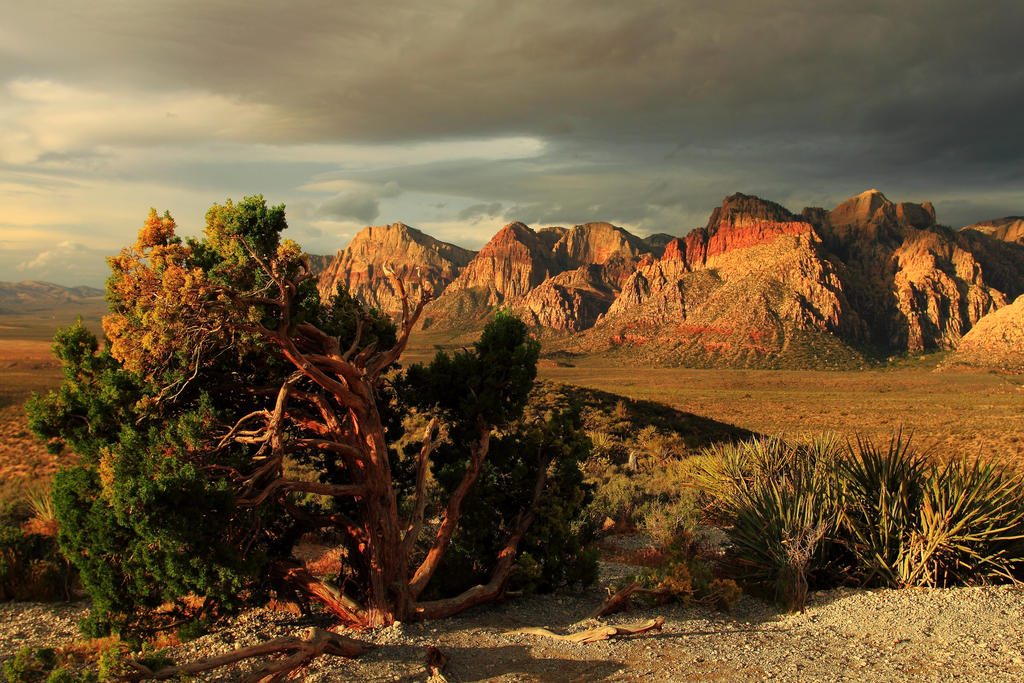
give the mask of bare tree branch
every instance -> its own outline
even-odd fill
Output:
[[[293,653],[289,658],[265,665],[248,680],[264,680],[267,676],[285,674],[321,655],[327,654],[351,658],[357,657],[373,648],[371,644],[359,641],[320,628],[310,628],[300,637],[282,637],[260,644],[241,648],[228,653],[187,664],[167,667],[154,671],[131,658],[128,662],[135,672],[128,675],[128,680],[165,680],[212,670],[247,659],[284,653]]]
[[[426,476],[429,470],[429,457],[441,436],[437,432],[439,420],[435,417],[428,422],[423,434],[422,444],[417,461],[417,474],[413,505],[413,512],[403,540],[403,553],[407,556],[411,555],[421,530],[424,518],[426,502],[425,490]]]

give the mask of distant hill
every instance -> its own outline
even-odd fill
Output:
[[[97,335],[101,333],[100,321],[107,309],[103,290],[89,286],[67,287],[47,282],[25,281],[21,282],[0,282],[0,339],[15,339],[47,341],[51,339],[58,328],[73,324],[78,317],[82,318],[85,325]]]
[[[23,281],[21,282],[0,282],[0,315],[13,314],[22,314],[48,311],[55,308],[78,304],[93,307],[97,304],[103,304],[104,290],[88,286],[66,287],[48,282],[34,281]]]

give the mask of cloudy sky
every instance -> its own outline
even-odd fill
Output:
[[[103,283],[106,256],[132,241],[150,206],[171,211],[185,234],[199,233],[211,203],[261,192],[271,203],[286,203],[292,236],[313,253],[334,253],[365,225],[402,221],[462,246],[477,248],[502,224],[515,219],[537,226],[607,220],[636,231],[681,234],[702,223],[723,197],[737,190],[773,199],[797,211],[805,205],[830,206],[874,186],[894,200],[934,201],[941,221],[954,226],[1024,211],[1024,69],[1019,32],[1024,23],[1024,2],[1012,1],[684,0],[613,2],[433,0],[429,2],[161,0],[6,0],[0,28],[0,280],[42,279],[69,285]]]

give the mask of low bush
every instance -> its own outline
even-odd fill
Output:
[[[33,490],[21,493],[18,500],[7,500],[0,515],[0,600],[17,600],[48,601],[69,599],[75,578],[75,571],[59,551],[57,540],[57,526],[52,517],[52,503],[47,490]]]
[[[835,438],[825,436],[805,443],[788,444],[778,439],[759,439],[706,450],[694,467],[694,480],[701,489],[703,509],[726,527],[731,543],[730,554],[748,580],[773,587],[776,598],[792,609],[802,609],[809,586],[831,586],[846,582],[894,587],[963,585],[1021,580],[1024,568],[1024,490],[1021,479],[994,465],[956,461],[940,467],[912,449],[908,440],[898,433],[884,449],[865,441],[841,447]]]

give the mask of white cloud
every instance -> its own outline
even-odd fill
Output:
[[[51,154],[60,156],[105,154],[118,147],[145,147],[210,140],[243,141],[272,138],[278,116],[272,106],[240,102],[226,96],[201,91],[155,92],[99,90],[48,80],[19,79],[7,82],[4,95],[0,97],[0,161],[15,164],[29,164]]]
[[[73,263],[73,259],[83,252],[88,251],[87,247],[76,242],[64,241],[59,243],[52,249],[38,253],[34,258],[17,266],[18,271],[30,271],[39,270],[57,264],[64,264]]]

